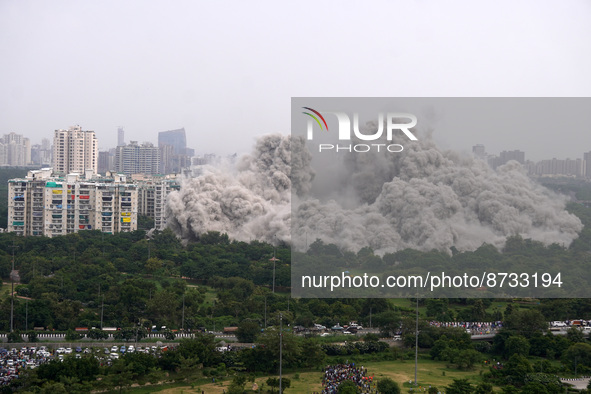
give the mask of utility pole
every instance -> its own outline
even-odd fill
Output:
[[[10,327],[10,332],[13,332],[14,328],[14,292],[15,260],[15,249],[18,248],[13,241],[13,245],[11,246],[12,250],[12,269],[10,274],[11,282],[11,306]]]
[[[185,309],[185,295],[183,292],[182,303],[182,317],[181,330],[184,331],[184,327]]]
[[[279,394],[282,394],[282,339],[283,335],[282,326],[282,313],[280,313],[280,333],[279,356]]]
[[[418,328],[419,310],[418,295],[417,293],[416,304],[416,321],[415,342],[415,370],[414,377],[415,387],[417,384],[417,379],[418,359],[418,338],[419,332]]]
[[[272,292],[275,293],[275,289],[276,265],[276,261],[281,261],[278,259],[276,259],[275,254],[275,248],[273,258],[272,258],[269,260],[273,262],[273,277]]]
[[[101,316],[100,323],[101,331],[103,328],[103,320],[104,304],[104,295],[103,293],[102,297],[101,312]]]

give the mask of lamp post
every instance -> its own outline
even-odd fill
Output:
[[[13,245],[9,247],[13,248],[12,249],[12,269],[10,274],[11,282],[11,305],[10,326],[10,332],[13,332],[14,328],[14,279],[16,274],[15,273],[15,249],[19,247],[15,245],[13,240]]]
[[[282,313],[280,313],[280,331],[279,336],[280,334],[279,340],[280,338],[279,349],[279,394],[282,394],[282,339],[283,335],[282,328]]]
[[[273,277],[272,292],[275,293],[275,280],[276,266],[276,262],[280,260],[275,257],[275,248],[274,250],[274,256],[268,261],[272,261],[273,263]]]
[[[419,332],[418,327],[419,309],[418,304],[419,306],[418,299],[418,295],[417,293],[416,304],[416,321],[415,342],[415,370],[414,377],[415,387],[417,384],[417,379],[418,359],[418,338]]]

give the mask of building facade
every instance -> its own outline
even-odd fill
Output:
[[[11,179],[8,184],[8,231],[24,236],[45,236],[52,237],[87,230],[98,230],[109,233],[133,231],[137,229],[138,194],[136,185],[127,183],[125,177],[104,178],[91,180],[82,180],[80,175],[72,174],[62,177],[53,177],[51,169],[43,169],[29,172],[25,179]]]
[[[54,131],[53,154],[53,160],[52,164],[54,173],[63,176],[73,173],[84,174],[87,170],[91,170],[93,175],[98,173],[98,142],[96,137],[94,131],[85,131],[79,126],[72,126],[67,130],[60,129]]]
[[[13,132],[0,137],[0,165],[11,166],[26,166],[31,164],[31,147],[30,140],[19,134]]]
[[[160,150],[152,144],[147,142],[138,145],[137,141],[131,141],[130,144],[116,147],[115,162],[115,171],[128,175],[137,174],[143,174],[154,175],[160,173]]]
[[[168,195],[172,192],[180,189],[180,184],[176,177],[151,177],[137,181],[138,189],[138,213],[154,219],[154,228],[157,230],[163,230],[167,225],[166,205]]]

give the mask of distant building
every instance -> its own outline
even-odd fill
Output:
[[[152,144],[147,142],[140,145],[138,145],[137,141],[131,141],[129,145],[119,146],[116,149],[115,160],[115,171],[128,175],[137,174],[145,174],[154,175],[160,173],[160,150]]]
[[[186,169],[190,168],[191,164],[191,157],[194,152],[194,149],[188,149],[186,145],[186,134],[184,128],[181,129],[159,132],[158,137],[158,145],[160,152],[161,163],[160,168],[161,172],[165,174],[176,174],[181,173]]]
[[[583,154],[583,158],[585,165],[585,174],[584,174],[586,177],[591,179],[591,151]]]
[[[486,153],[485,146],[481,144],[478,144],[472,147],[472,151],[474,156],[483,160],[485,160],[487,155]]]
[[[114,156],[111,151],[101,151],[99,152],[98,161],[98,173],[101,174],[105,174],[108,172],[114,171],[115,170],[114,165]]]
[[[31,164],[41,167],[50,167],[52,162],[52,152],[50,142],[48,138],[43,138],[41,144],[36,144],[31,147]]]
[[[79,174],[71,174],[64,177],[56,177],[52,175],[52,170],[48,168],[29,172],[26,178],[8,180],[8,231],[24,236],[45,236],[52,237],[87,230],[98,230],[109,233],[126,232],[137,230],[137,186],[126,182],[126,177],[117,175],[107,178],[90,179],[90,170],[86,175],[85,181]]]
[[[22,136],[22,135],[12,132],[0,138],[0,165],[9,166],[28,166],[31,162],[31,147],[30,140]]]
[[[147,177],[141,180],[137,180],[136,183],[138,186],[138,214],[146,216],[154,219],[154,228],[158,230],[162,230],[167,226],[166,213],[166,204],[168,195],[172,192],[180,189],[180,183],[176,177],[165,176],[161,177]]]
[[[124,131],[123,128],[119,127],[118,129],[117,140],[118,141],[117,146],[121,146],[125,145]]]
[[[98,142],[96,137],[94,131],[83,131],[80,126],[73,126],[66,130],[60,129],[54,131],[53,156],[53,170],[55,174],[64,175],[72,173],[84,174],[87,170],[91,170],[92,174],[97,174],[98,170]]]
[[[528,166],[528,172],[530,175],[543,176],[566,176],[581,177],[585,176],[585,161],[581,159],[558,159],[554,158],[550,160],[543,160],[538,162],[533,166]]]
[[[186,135],[185,130],[183,127],[182,129],[158,132],[158,146],[168,145],[173,147],[173,154],[180,155],[186,155]]]
[[[494,169],[500,166],[505,164],[511,160],[515,160],[521,164],[525,164],[525,152],[517,150],[512,151],[502,151],[499,156],[488,157],[488,164]]]

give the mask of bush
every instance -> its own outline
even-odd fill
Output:
[[[23,342],[22,336],[20,332],[21,331],[16,330],[11,332],[7,334],[7,340],[9,343],[22,342]]]
[[[391,379],[389,378],[383,378],[385,379],[380,379],[377,384],[377,386],[379,393],[384,394],[397,394],[401,393],[401,390],[399,385]]]
[[[81,339],[83,336],[79,333],[75,331],[71,330],[68,330],[66,334],[65,339],[67,341],[75,341]]]

